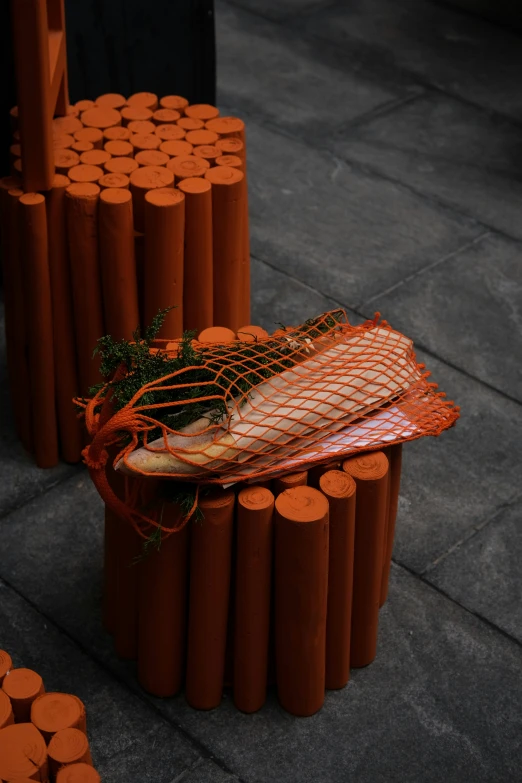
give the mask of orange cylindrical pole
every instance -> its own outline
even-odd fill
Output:
[[[72,150],[81,156],[84,152],[93,150],[94,148],[93,144],[88,141],[77,141],[70,145],[71,150]]]
[[[14,716],[10,699],[4,691],[0,689],[0,730],[14,723]]]
[[[209,344],[214,344],[221,343],[219,344],[231,343],[236,340],[236,336],[233,331],[225,327],[216,326],[214,327],[209,327],[200,333],[197,338],[199,342]]]
[[[87,736],[81,731],[75,728],[66,728],[55,733],[49,743],[48,750],[49,769],[53,780],[56,780],[56,776],[60,768],[69,764],[76,763],[86,763],[92,765],[92,760]]]
[[[43,468],[55,466],[59,460],[55,392],[55,379],[51,285],[49,264],[46,208],[44,195],[34,193],[27,193],[20,197],[20,227],[22,242],[22,264],[26,297],[26,307],[28,338],[29,372],[33,429],[34,452],[37,465]]]
[[[166,165],[167,169],[172,172],[175,177],[176,184],[186,178],[204,176],[211,166],[205,159],[190,155],[180,155],[171,159]],[[188,143],[184,141],[179,142],[162,142],[161,147],[162,151],[168,152],[167,147],[171,150],[174,146],[179,147]]]
[[[108,94],[103,94],[97,97],[95,102],[97,106],[107,108],[120,109],[124,107],[127,103],[125,96],[115,93],[106,93]]]
[[[159,138],[163,141],[170,140],[181,140],[186,136],[186,131],[182,128],[177,125],[166,124],[162,124],[157,126],[154,131]]]
[[[6,675],[10,671],[12,667],[12,660],[10,655],[5,651],[0,649],[0,686],[1,686]]]
[[[85,126],[95,128],[102,131],[110,127],[121,125],[123,113],[121,115],[118,110],[111,108],[95,106],[81,113],[81,121]]]
[[[244,251],[244,175],[236,168],[216,166],[208,170],[205,176],[212,185],[213,227],[214,279],[214,323],[225,326],[236,332],[241,325],[251,320],[245,316],[244,293],[245,260]]]
[[[389,578],[390,573],[398,506],[402,464],[402,443],[391,445],[388,450],[389,468],[389,498],[388,515],[386,529],[386,537],[384,549],[384,558],[381,582],[380,603],[380,607],[384,604],[388,596]]]
[[[102,135],[103,137],[102,148],[105,141],[118,140],[127,140],[130,138],[132,131],[128,127],[118,126],[112,126],[104,130]]]
[[[45,691],[43,682],[41,676],[34,671],[26,668],[14,668],[7,673],[2,684],[2,688],[9,698],[10,698],[16,723],[30,722],[31,706],[35,699]]]
[[[190,575],[189,619],[186,680],[186,699],[191,706],[197,709],[211,709],[217,707],[221,701],[224,677],[231,567],[234,502],[234,492],[214,490],[199,501],[204,520],[192,523]]]
[[[45,741],[38,729],[29,722],[24,722],[4,727],[0,733],[0,779],[4,781],[16,781],[16,777],[27,778],[30,782],[37,781],[49,781],[49,774],[47,752]]]
[[[112,157],[104,166],[104,168],[107,173],[123,174],[130,177],[131,173],[139,168],[139,163],[132,158],[122,157]]]
[[[93,357],[93,352],[98,340],[104,333],[101,293],[101,283],[98,247],[98,204],[100,189],[95,183],[72,183],[66,190],[66,209],[73,302],[80,389],[82,396],[88,396],[90,387],[100,382],[99,357]]]
[[[153,113],[158,107],[158,97],[156,94],[149,92],[138,92],[130,96],[127,100],[127,104],[132,107],[142,107],[151,110]]]
[[[216,143],[219,149],[224,149],[230,154],[238,155],[243,161],[243,171],[245,175],[244,187],[243,218],[244,222],[243,231],[243,251],[244,255],[242,287],[242,299],[244,310],[244,322],[248,322],[250,318],[250,244],[249,225],[248,192],[246,169],[246,143],[244,122],[238,117],[217,117],[206,122],[206,128],[218,134],[221,138]],[[239,142],[234,153],[234,145],[229,144],[233,140]]]
[[[214,145],[202,145],[194,147],[193,153],[195,157],[199,157],[207,161],[211,166],[216,164],[221,155],[221,151],[217,149]]]
[[[48,743],[56,732],[66,728],[76,728],[86,733],[86,721],[85,708],[81,700],[75,696],[64,693],[55,693],[51,692],[42,694],[36,698],[31,707],[31,721],[40,731]]]
[[[214,145],[219,138],[218,134],[206,129],[200,129],[186,132],[186,141],[192,144],[194,147],[204,145]]]
[[[93,144],[93,148],[101,150],[103,146],[104,134],[100,128],[88,127],[76,131],[74,134],[74,139],[78,142],[88,142]]]
[[[176,122],[181,116],[178,110],[171,109],[165,108],[161,108],[154,111],[153,116],[153,122],[157,125],[168,124],[172,124]]]
[[[145,257],[144,280],[144,309],[145,323],[149,324],[160,309],[174,307],[165,317],[159,336],[173,339],[182,336],[183,326],[183,268],[185,205],[185,197],[182,192],[173,188],[148,191],[145,197]]]
[[[105,327],[108,333],[116,340],[131,340],[133,333],[139,325],[138,297],[137,286],[132,204],[132,197],[129,189],[109,188],[101,191],[99,205],[99,231],[100,257]]]
[[[161,142],[159,150],[169,155],[170,158],[183,158],[187,157],[192,158],[193,146],[182,138],[178,139],[172,139],[170,138]],[[203,165],[198,167],[199,172],[196,176],[201,176],[201,170],[208,168]],[[191,176],[190,173],[185,176]]]
[[[315,489],[303,485],[284,491],[275,501],[275,630],[277,686],[280,703],[291,714],[302,716],[312,715],[320,709],[324,701],[326,620],[327,616],[329,512],[327,499]]]
[[[329,547],[328,600],[326,638],[326,689],[338,689],[344,687],[350,678],[350,651],[355,524],[356,492],[356,484],[352,477],[343,471],[333,470],[325,473],[320,479],[320,489],[328,500],[330,512],[329,520],[330,530]]]
[[[387,511],[388,460],[383,452],[373,452],[360,456],[353,457],[343,462],[343,470],[354,478],[357,486],[357,496],[355,530],[353,589],[350,660],[351,666],[356,668],[365,666],[372,662],[376,656],[377,646],[379,607],[382,573],[382,557]]]
[[[174,184],[174,174],[164,167],[150,166],[138,167],[130,173],[130,188],[133,199],[134,227],[137,231],[143,232],[145,227],[145,194],[152,190],[162,188],[171,188]],[[120,169],[109,168],[107,165],[106,170],[115,171]],[[122,161],[128,160],[125,158],[116,159]],[[133,161],[136,166],[140,166],[137,162]]]
[[[83,163],[69,169],[67,175],[70,179],[72,183],[97,183],[104,174],[104,170],[99,166],[88,164],[83,164]],[[93,150],[93,152],[101,153],[101,150]]]
[[[307,483],[308,475],[307,471],[301,471],[276,478],[273,482],[273,490],[276,497],[286,490],[300,486],[305,486]]]
[[[107,173],[100,178],[97,183],[101,190],[109,188],[118,188],[129,189],[130,181],[129,177],[127,175],[119,173]]]
[[[232,137],[221,137],[214,145],[221,151],[222,155],[233,155],[239,157],[245,163],[246,158],[244,142],[241,139]]]
[[[185,649],[188,561],[188,549],[190,525],[186,524],[182,529],[163,539],[159,548],[154,548],[145,557],[141,565],[139,583],[138,636],[138,679],[143,688],[150,693],[159,697],[173,696],[181,689],[184,669]],[[173,528],[180,522],[180,509],[171,503],[164,503],[161,519],[162,527]]]
[[[159,102],[161,107],[170,109],[178,111],[182,116],[189,103],[187,99],[181,96],[175,95],[169,95],[161,98]]]
[[[56,783],[101,783],[101,778],[98,772],[89,764],[88,764],[82,762],[80,763],[69,764],[59,769],[56,778]]]
[[[19,229],[19,199],[23,192],[20,188],[21,180],[15,177],[7,177],[0,180],[0,206],[4,295],[7,364],[11,403],[13,410],[16,431],[24,447],[28,452],[32,452],[32,418],[30,396],[29,369],[27,354],[27,326],[24,278],[22,269],[21,236]]]
[[[274,495],[264,487],[247,487],[239,492],[237,510],[236,596],[235,607],[234,672],[234,704],[243,712],[252,712],[259,710],[265,702],[267,683],[270,612]]]
[[[155,123],[149,120],[132,120],[127,125],[126,129],[129,133],[128,140],[133,135],[137,134],[141,135],[154,134],[156,129]]]
[[[56,174],[53,183],[53,188],[46,194],[49,259],[53,314],[53,336],[55,363],[55,377],[57,412],[61,456],[67,462],[75,463],[80,461],[83,444],[82,428],[72,401],[79,394],[79,386],[75,345],[71,279],[68,255],[65,210],[65,193],[70,181],[65,175]]]
[[[219,109],[213,105],[207,104],[193,104],[185,107],[185,115],[188,117],[201,120],[204,122],[210,120],[219,116]]]
[[[339,460],[335,460],[328,463],[314,466],[308,472],[308,484],[316,489],[320,489],[320,478],[326,473],[332,470],[341,470],[341,464]]]
[[[236,117],[229,116],[225,117],[217,117],[207,120],[205,124],[206,129],[211,131],[217,134],[224,139],[229,139],[236,138],[245,143],[245,126],[243,120]]]
[[[213,294],[212,203],[211,184],[203,178],[195,177],[183,179],[178,186],[185,196],[185,228],[183,282],[183,330],[203,330],[213,325]]]
[[[135,158],[136,162],[141,166],[165,166],[170,159],[168,155],[158,149],[152,150],[142,150],[136,153]]]

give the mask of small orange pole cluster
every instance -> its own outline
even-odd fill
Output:
[[[379,607],[387,595],[400,477],[401,444],[370,452],[256,484],[227,489],[214,488],[200,495],[201,519],[195,519],[131,565],[131,552],[126,552],[125,589],[119,589],[110,567],[117,570],[116,555],[105,563],[107,589],[116,591],[109,602],[115,628],[124,616],[135,641],[123,652],[114,627],[115,650],[123,657],[138,658],[138,679],[146,691],[162,697],[178,694],[184,681],[186,701],[196,709],[213,709],[220,704],[224,686],[231,683],[235,705],[244,712],[255,712],[263,706],[273,657],[279,701],[288,712],[302,716],[312,715],[323,706],[325,690],[344,688],[350,677],[350,669],[368,665],[376,656]],[[165,502],[161,511],[162,526],[176,529],[183,513],[176,504]],[[142,499],[145,507],[158,495],[160,480],[140,479]],[[237,335],[262,333],[257,326],[241,327]],[[210,342],[217,328],[205,330]]]
[[[32,781],[67,783],[100,783],[101,778],[93,768],[86,728],[86,713],[82,701],[74,695],[62,693],[46,692],[42,679],[35,671],[24,668],[13,668],[11,658],[5,651],[0,651],[0,780],[17,782]]]
[[[0,181],[0,212],[5,289],[8,368],[16,428],[20,439],[40,467],[54,466],[60,458],[72,463],[80,461],[84,438],[71,399],[89,395],[90,388],[100,382],[99,358],[92,355],[98,339],[106,333],[117,339],[131,339],[136,327],[148,325],[158,310],[173,307],[166,317],[159,337],[177,339],[186,330],[203,330],[217,325],[235,332],[250,321],[250,263],[244,122],[236,117],[220,117],[217,107],[192,104],[179,96],[158,97],[150,93],[138,93],[127,98],[111,93],[67,107],[67,114],[50,120],[54,173],[50,188],[39,193],[23,192],[24,164],[26,147],[33,146],[29,133],[11,146],[12,175]],[[11,119],[17,136],[18,110],[11,111]]]

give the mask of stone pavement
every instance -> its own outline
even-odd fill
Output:
[[[93,757],[105,783],[148,781],[155,783],[272,783],[410,783],[515,783],[522,780],[522,362],[522,45],[518,35],[429,0],[238,0],[232,4],[217,2],[219,102],[224,110],[247,118],[253,261],[253,321],[272,329],[275,322],[292,323],[342,304],[355,322],[377,311],[412,338],[436,381],[462,408],[462,418],[450,433],[406,446],[390,598],[382,611],[378,658],[369,668],[355,671],[346,690],[328,693],[323,710],[311,719],[296,719],[281,711],[272,692],[263,711],[249,717],[236,711],[227,693],[219,710],[201,714],[188,708],[182,696],[164,701],[147,697],[135,684],[134,666],[116,660],[100,622],[102,507],[85,471],[64,466],[42,473],[31,466],[13,437],[7,400],[1,400],[0,646],[13,651],[15,662],[41,671],[49,689],[76,692],[87,704]]]

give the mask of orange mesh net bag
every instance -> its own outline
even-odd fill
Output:
[[[439,391],[422,364],[416,362],[412,341],[376,317],[357,327],[349,324],[344,311],[333,311],[293,329],[280,329],[266,339],[220,345],[201,344],[187,336],[176,342],[160,341],[135,343],[138,359],[123,358],[111,382],[105,384],[85,406],[85,419],[92,441],[83,455],[102,498],[121,515],[126,516],[143,536],[149,525],[160,526],[156,518],[140,513],[135,486],[120,500],[111,489],[106,471],[112,468],[129,477],[148,477],[227,486],[240,481],[257,481],[355,453],[442,432],[456,422],[460,410]],[[113,363],[121,358],[115,350]],[[144,376],[154,378],[142,384]]]

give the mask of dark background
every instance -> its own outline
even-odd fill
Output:
[[[65,0],[70,101],[93,99],[105,92],[119,92],[127,96],[138,91],[150,91],[160,95],[181,94],[191,102],[215,103],[215,45],[213,0]],[[0,111],[1,173],[5,176],[9,167],[8,152],[11,138],[8,115],[9,109],[16,104],[16,92],[13,73],[9,0],[1,0],[0,30],[2,53],[2,95]]]

